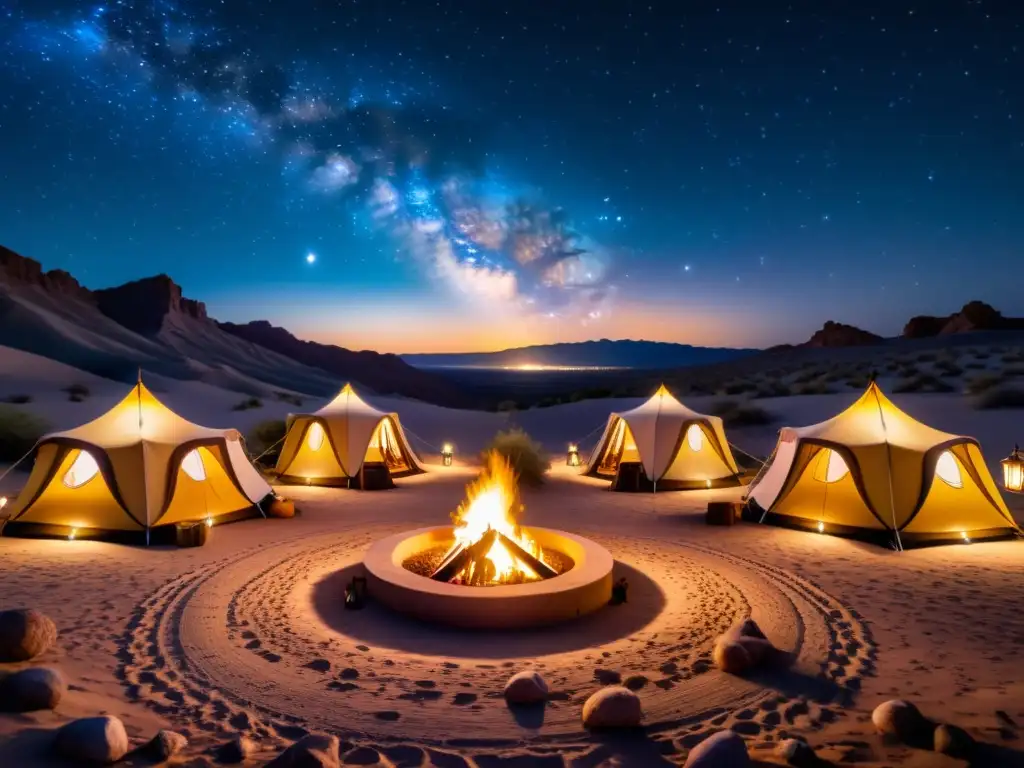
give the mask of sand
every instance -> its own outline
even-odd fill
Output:
[[[764,758],[787,734],[805,738],[829,761],[862,766],[966,765],[925,752],[887,745],[872,732],[870,710],[889,697],[911,698],[930,716],[959,725],[999,749],[975,765],[1018,766],[1024,744],[1003,716],[1024,725],[1024,683],[1018,667],[1024,633],[1024,542],[948,546],[900,553],[831,537],[747,524],[715,529],[702,521],[709,499],[739,499],[742,489],[639,495],[610,493],[558,463],[544,489],[524,489],[525,523],[576,531],[607,547],[616,559],[615,575],[629,579],[629,602],[552,630],[500,634],[463,632],[411,622],[372,604],[360,612],[343,611],[342,590],[371,542],[394,532],[447,522],[475,471],[469,467],[436,467],[383,494],[312,488],[280,488],[303,512],[293,520],[253,520],[215,528],[202,549],[139,548],[100,543],[0,538],[0,608],[33,607],[47,612],[61,628],[57,646],[35,662],[59,667],[73,687],[55,712],[0,717],[0,765],[60,765],[46,757],[52,729],[69,718],[108,712],[121,717],[138,744],[164,726],[185,733],[192,742],[182,764],[201,765],[213,747],[242,732],[258,741],[257,766],[306,731],[331,731],[343,739],[347,764],[392,766],[682,765],[688,749],[715,730],[733,728]],[[459,460],[471,458],[497,429],[518,422],[555,452],[603,425],[609,410],[624,410],[637,401],[592,401],[513,415],[458,411],[388,398],[368,398],[379,407],[397,409],[424,455],[445,440],[457,443]],[[895,396],[895,403],[936,427],[977,436],[992,471],[1020,434],[1021,422],[1004,413],[971,411],[959,395]],[[714,637],[749,612],[777,645],[796,654],[794,669],[749,681],[724,675],[710,665]],[[123,385],[90,379],[88,400],[71,404],[60,391],[68,371],[36,367],[10,386],[31,387],[38,397],[28,408],[46,414],[55,428],[67,428],[96,415],[122,396]],[[237,413],[229,409],[240,396],[205,384],[159,380],[155,387],[169,404],[200,424],[242,427],[295,409],[285,402]],[[645,710],[644,731],[618,740],[587,735],[579,725],[583,700],[603,685],[621,681],[638,692]],[[730,440],[747,452],[767,454],[780,424],[805,424],[830,416],[856,398],[849,394],[758,401],[779,416],[777,425],[729,431]],[[539,668],[555,695],[543,710],[510,711],[501,690],[512,672]],[[0,482],[0,492],[13,494],[26,477],[17,471]],[[1024,497],[1009,498],[1018,519],[1024,519]]]

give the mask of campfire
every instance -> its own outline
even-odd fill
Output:
[[[521,583],[551,578],[560,573],[547,561],[540,546],[529,537],[516,520],[523,508],[519,501],[517,477],[507,460],[497,453],[488,454],[482,474],[467,487],[467,498],[452,515],[455,540],[431,575],[437,581],[474,586],[489,586]]]

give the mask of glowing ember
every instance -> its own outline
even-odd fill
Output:
[[[452,515],[455,541],[435,572],[434,578],[455,583],[481,586],[519,583],[547,578],[558,574],[545,560],[540,546],[527,535],[517,522],[516,516],[522,509],[518,499],[517,477],[507,460],[493,451],[486,458],[484,469],[480,476],[468,486],[466,499]]]

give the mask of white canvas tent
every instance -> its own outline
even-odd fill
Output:
[[[725,435],[723,422],[719,417],[700,414],[688,408],[671,395],[662,384],[649,400],[632,410],[611,414],[605,429],[584,470],[585,474],[611,478],[613,490],[679,490],[733,486],[740,484],[739,471]]]
[[[751,485],[747,498],[753,513],[765,521],[829,533],[890,541],[898,546],[932,541],[992,538],[1012,534],[1018,529],[985,464],[979,444],[972,438],[945,433],[920,423],[893,404],[873,382],[863,395],[847,409],[829,420],[803,428],[782,428],[775,452],[760,477]]]
[[[281,483],[340,486],[370,490],[393,487],[391,479],[423,472],[421,464],[406,438],[397,413],[387,413],[374,408],[359,397],[350,384],[346,384],[339,394],[324,407],[312,413],[290,416],[287,434],[274,471]]]
[[[27,484],[13,504],[3,535],[70,536],[77,538],[150,538],[151,531],[187,521],[206,521],[211,524],[260,513],[260,502],[274,492],[248,460],[238,431],[206,428],[184,419],[162,404],[140,380],[127,396],[106,413],[78,428],[46,435],[36,444],[34,464]]]

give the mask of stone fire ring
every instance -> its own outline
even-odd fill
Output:
[[[452,527],[446,526],[407,531],[377,541],[368,549],[363,562],[367,577],[367,587],[370,597],[394,610],[424,621],[462,628],[502,630],[527,628],[554,624],[588,614],[607,604],[611,598],[613,558],[607,550],[591,540],[566,532],[543,528],[528,528],[528,534],[542,547],[559,551],[572,558],[574,566],[566,572],[550,579],[515,585],[472,587],[436,581],[405,569],[402,562],[416,553],[453,541]]]

